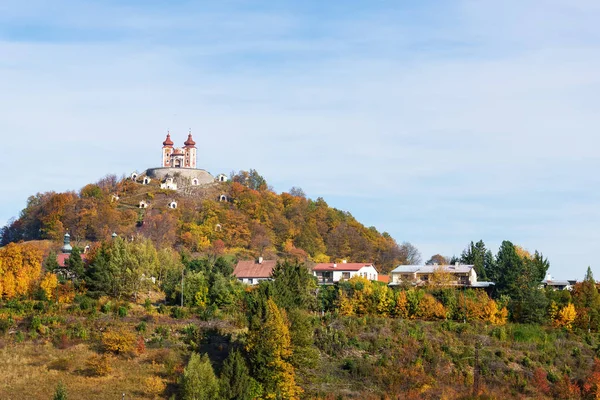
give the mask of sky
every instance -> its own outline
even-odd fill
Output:
[[[254,1],[29,0],[0,3],[0,127],[4,153],[0,160],[4,181],[0,188],[0,225],[19,214],[29,196],[38,192],[75,190],[110,173],[121,175],[159,165],[161,146],[168,129],[176,144],[182,145],[190,128],[198,146],[198,167],[215,174],[255,168],[278,193],[300,186],[310,198],[323,197],[331,206],[351,212],[361,223],[390,233],[398,242],[409,241],[419,249],[425,262],[432,254],[459,255],[469,242],[482,239],[495,253],[503,239],[543,253],[550,260],[550,273],[558,279],[582,279],[588,266],[600,277],[596,252],[600,239],[600,159],[597,151],[600,146],[600,2],[592,0],[319,1]]]

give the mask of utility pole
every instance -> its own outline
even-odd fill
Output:
[[[183,307],[184,301],[184,272],[185,268],[183,268],[182,271],[181,288],[181,307]]]

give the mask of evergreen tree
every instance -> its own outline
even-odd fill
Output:
[[[471,240],[469,245],[462,253],[460,259],[461,263],[474,265],[475,270],[479,280],[486,280],[490,279],[494,281],[497,277],[491,275],[494,269],[494,259],[491,251],[486,249],[485,243],[481,240],[474,244]]]
[[[181,383],[183,394],[183,400],[212,400],[218,398],[219,384],[210,361],[206,354],[201,355],[193,352],[187,365],[184,369]]]
[[[65,386],[62,381],[59,381],[59,382],[56,388],[53,398],[53,400],[66,400],[68,399],[67,395],[67,391]]]
[[[294,368],[290,362],[293,352],[288,322],[285,310],[280,309],[272,299],[267,299],[266,304],[266,311],[262,324],[253,326],[248,333],[247,349],[249,353],[253,374],[262,385],[267,398],[290,399],[298,399],[303,390],[295,383]]]
[[[510,241],[503,241],[497,255],[493,276],[496,276],[496,288],[497,294],[510,296],[509,311],[510,309],[512,321],[524,323],[541,323],[545,321],[548,301],[543,290],[538,287],[549,266],[548,260],[538,253],[534,257],[529,256],[523,257],[519,255],[515,246]]]
[[[272,272],[273,282],[273,297],[278,306],[288,310],[295,308],[307,309],[314,310],[316,306],[316,299],[315,294],[317,286],[316,280],[305,266],[299,263],[291,263],[286,261],[277,265]]]
[[[257,385],[250,376],[248,368],[244,359],[238,350],[233,350],[223,364],[220,379],[220,397],[227,400],[251,400],[255,398],[253,390]]]
[[[494,279],[496,284],[495,287],[498,294],[501,295],[505,294],[512,295],[517,291],[517,280],[524,270],[524,261],[517,253],[513,244],[509,241],[503,241],[497,254],[495,264],[491,271],[490,277]]]
[[[72,251],[68,258],[67,258],[65,262],[65,266],[70,276],[72,276],[76,282],[77,281],[82,280],[85,274],[84,263],[81,257],[81,250],[77,247],[73,247]]]
[[[48,255],[44,263],[44,267],[46,271],[51,272],[55,272],[59,267],[57,259],[57,253],[53,251],[51,251]]]

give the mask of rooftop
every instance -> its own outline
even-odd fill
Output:
[[[313,271],[357,271],[365,267],[374,267],[372,263],[318,263],[313,267]]]
[[[256,260],[240,260],[237,264],[232,274],[238,278],[269,278],[272,274],[272,272],[278,262],[275,260],[263,260],[260,262]]]

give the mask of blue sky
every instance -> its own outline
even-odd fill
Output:
[[[299,185],[311,198],[324,197],[330,205],[349,211],[362,222],[417,246],[425,259],[436,253],[459,254],[470,240],[483,239],[495,252],[504,238],[550,258],[552,274],[559,278],[582,278],[588,265],[600,276],[595,251],[600,239],[599,131],[600,125],[600,3],[594,0],[494,1],[280,1],[276,2],[124,1],[42,1],[0,2],[0,128],[6,154],[0,160],[6,183],[0,187],[0,224],[19,214],[28,196],[39,191],[76,189],[109,173],[124,174],[158,165],[162,139],[169,128],[175,142],[183,142],[190,127],[199,146],[199,166],[214,174],[255,167],[278,192]]]

